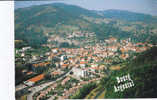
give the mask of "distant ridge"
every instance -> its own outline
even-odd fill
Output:
[[[20,8],[15,10],[15,25],[16,23],[15,32],[15,38],[18,40],[22,40],[29,44],[33,44],[37,43],[40,45],[46,42],[50,35],[55,34],[62,36],[65,35],[65,36],[70,33],[78,31],[82,31],[90,33],[90,32],[94,32],[98,41],[103,40],[108,37],[111,36],[121,39],[126,38],[131,38],[136,42],[157,41],[155,38],[157,37],[155,33],[153,33],[157,31],[156,30],[152,31],[152,32],[148,30],[153,29],[155,29],[157,20],[157,18],[150,15],[120,10],[113,10],[97,11],[89,10],[82,8],[78,6],[61,3],[51,3],[53,4],[49,4],[34,6],[24,8]],[[146,29],[143,25],[147,25]],[[39,40],[38,38],[37,38],[39,34],[40,34]],[[33,34],[33,39],[32,37]]]

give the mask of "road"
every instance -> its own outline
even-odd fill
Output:
[[[61,77],[54,81],[49,82],[42,84],[38,86],[33,87],[29,89],[31,92],[31,93],[27,95],[27,100],[33,100],[33,95],[46,87],[50,85],[55,83],[55,82],[60,80],[64,77],[68,75],[69,75],[69,74],[71,70],[70,71]]]

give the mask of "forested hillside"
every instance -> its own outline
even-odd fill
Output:
[[[68,34],[70,34],[74,32],[80,31],[83,33],[85,32],[89,34],[90,32],[94,32],[98,41],[109,37],[112,36],[119,38],[119,39],[131,37],[133,42],[151,42],[156,43],[157,41],[156,39],[157,35],[156,24],[157,18],[150,15],[134,13],[132,12],[116,10],[98,11],[86,10],[88,9],[81,8],[77,6],[70,5],[59,3],[53,3],[55,4],[50,4],[44,5],[34,6],[26,8],[20,8],[15,10],[15,39],[18,40],[22,40],[27,44],[31,46],[36,47],[40,46],[42,44],[46,44],[50,36],[57,35],[66,39]]]
[[[157,83],[157,78],[156,74],[157,70],[157,57],[156,50],[157,52],[157,47],[154,47],[149,50],[142,53],[137,56],[137,58],[131,61],[127,61],[129,62],[126,64],[125,63],[125,67],[118,71],[114,71],[110,76],[109,78],[105,78],[101,80],[101,84],[104,88],[104,91],[106,91],[104,98],[146,98],[150,97],[154,98],[157,97],[156,95],[157,89],[156,85]],[[116,77],[119,76],[127,75],[129,73],[134,83],[134,86],[130,88],[123,90],[125,91],[114,92],[114,85],[117,85]]]

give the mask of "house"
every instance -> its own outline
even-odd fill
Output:
[[[52,49],[51,51],[56,54],[57,52],[58,54],[58,48],[54,48],[56,49]]]
[[[117,42],[117,39],[113,37],[112,36],[109,40],[113,42]]]
[[[80,67],[84,68],[85,67],[87,62],[83,61],[80,62]]]
[[[34,73],[31,71],[29,72],[27,72],[26,75],[32,75]]]
[[[39,62],[41,63],[36,63],[32,65],[32,70],[36,72],[38,70],[42,70],[46,68],[46,67],[50,65],[50,62]]]
[[[98,67],[98,64],[91,64],[91,67]]]
[[[110,43],[117,42],[117,39],[113,37],[110,38],[106,40],[105,41],[105,42]]]
[[[94,72],[99,70],[99,68],[97,67],[91,67],[90,70]]]
[[[63,64],[62,63],[61,68],[64,69],[68,68],[68,65],[70,64]]]
[[[25,51],[29,49],[31,49],[31,47],[23,47],[22,50]]]
[[[115,52],[116,52],[118,48],[115,46],[110,46],[109,45],[108,50]]]
[[[32,60],[34,61],[37,60],[37,56],[32,56]]]
[[[21,57],[24,57],[25,55],[25,53],[23,53],[22,52]]]
[[[56,76],[60,75],[62,73],[58,71],[55,71],[50,74],[55,77]]]
[[[125,60],[126,59],[130,56],[127,54],[122,54],[120,57]]]
[[[57,62],[56,61],[55,66],[58,68],[60,68],[60,64]]]
[[[63,55],[60,57],[61,62],[62,61],[63,61],[67,59],[67,56]]]

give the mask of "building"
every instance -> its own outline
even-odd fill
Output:
[[[78,68],[73,68],[72,70],[73,72],[76,77],[87,77],[88,75],[88,74],[87,70],[85,70]]]
[[[34,77],[24,82],[25,85],[32,86],[36,83],[44,78],[44,74],[40,74],[40,75]]]
[[[32,69],[34,72],[38,72],[39,70],[43,70],[47,68],[51,63],[49,62],[37,62],[39,63],[32,64]]]
[[[61,62],[62,61],[63,61],[67,59],[67,56],[63,55],[60,57]]]
[[[29,49],[31,49],[31,47],[23,47],[22,50],[25,51]]]
[[[55,77],[61,74],[61,72],[57,71],[55,71],[51,73],[52,74],[50,75]]]
[[[87,62],[83,61],[80,62],[80,67],[85,68]]]
[[[61,69],[67,69],[69,64],[62,64],[61,67]]]
[[[54,48],[56,49],[52,49],[52,52],[56,54],[57,52],[58,54],[58,48]]]
[[[91,64],[91,67],[98,67],[98,64]]]

